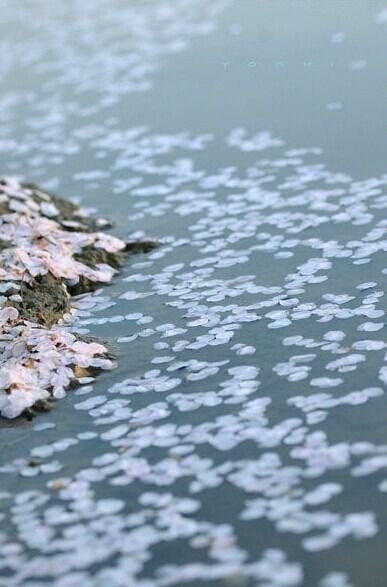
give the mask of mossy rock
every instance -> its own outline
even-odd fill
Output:
[[[82,248],[81,252],[75,254],[74,257],[76,260],[90,267],[94,268],[98,264],[106,264],[118,270],[122,265],[124,261],[126,256],[124,252],[109,252],[101,248],[98,248],[91,245],[88,245]]]
[[[49,327],[57,323],[70,308],[70,299],[66,287],[61,280],[54,277],[50,272],[44,275],[38,276],[30,283],[23,282],[19,291],[22,301],[11,303],[19,312],[21,318]]]
[[[144,239],[142,240],[130,241],[126,243],[125,249],[128,254],[132,254],[147,253],[153,250],[159,246],[159,241],[152,239]]]

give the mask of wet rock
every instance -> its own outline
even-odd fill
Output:
[[[70,309],[70,297],[65,284],[48,272],[46,275],[37,276],[31,283],[22,283],[20,291],[21,301],[11,303],[19,312],[20,318],[41,324],[45,326],[50,327],[57,323]]]
[[[103,369],[110,369],[114,366],[111,347],[72,333],[61,328],[61,322],[71,319],[71,296],[89,292],[109,282],[122,265],[128,255],[153,250],[157,245],[156,241],[146,240],[127,243],[98,230],[108,225],[107,221],[93,217],[76,205],[42,190],[34,184],[21,184],[14,178],[1,178],[0,183],[0,284],[1,288],[0,323],[1,370],[0,381],[0,415],[11,419],[21,415],[31,418],[36,412],[50,409],[52,400],[65,396],[65,390],[80,383],[86,383]]]
[[[125,251],[129,254],[147,253],[153,250],[159,246],[158,240],[153,239],[144,239],[142,240],[130,241],[126,243]]]

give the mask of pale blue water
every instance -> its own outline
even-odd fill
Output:
[[[101,292],[100,306],[76,325],[118,345],[117,369],[57,403],[53,411],[28,423],[5,423],[1,430],[1,484],[0,585],[110,586],[209,585],[356,587],[383,587],[385,571],[387,444],[385,426],[385,275],[386,177],[385,173],[386,1],[327,2],[248,0],[207,3],[197,0],[67,2],[62,4],[36,0],[29,2],[4,2],[1,32],[0,171],[36,181],[64,196],[75,197],[116,221],[115,233],[123,237],[141,232],[162,239],[158,251],[130,259],[113,284]]]

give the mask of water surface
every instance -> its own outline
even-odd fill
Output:
[[[122,237],[147,235],[161,238],[161,248],[146,256],[132,257],[113,285],[76,302],[81,312],[73,328],[113,341],[118,347],[117,369],[58,402],[53,411],[28,423],[14,423],[1,429],[1,564],[4,585],[34,587],[208,585],[356,587],[384,587],[386,524],[385,506],[387,451],[385,426],[386,386],[384,311],[386,196],[385,156],[386,6],[384,1],[325,2],[250,0],[218,1],[184,0],[51,3],[37,0],[4,3],[1,33],[0,159],[2,173],[15,174],[93,207],[116,222],[115,233]]]

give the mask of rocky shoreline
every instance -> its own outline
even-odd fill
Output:
[[[89,292],[109,282],[118,271],[128,254],[149,251],[157,246],[157,241],[147,240],[126,243],[122,240],[101,231],[111,225],[107,220],[91,217],[88,211],[49,193],[32,184],[20,183],[16,178],[2,177],[0,181],[0,358],[0,417],[15,418],[21,415],[31,416],[38,409],[49,409],[52,399],[63,398],[69,386],[88,382],[90,375],[102,369],[111,369],[114,365],[111,355],[105,345],[72,333],[60,326],[72,321],[71,297]]]

